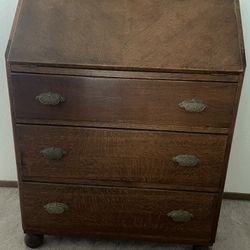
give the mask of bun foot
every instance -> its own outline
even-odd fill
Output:
[[[43,242],[44,236],[42,235],[30,234],[26,234],[24,239],[25,243],[28,247],[33,249],[36,248],[37,248],[43,244]]]
[[[193,250],[212,250],[212,247],[206,246],[202,246],[194,245],[193,248]]]

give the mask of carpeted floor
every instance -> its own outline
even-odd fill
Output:
[[[216,244],[214,245],[213,250],[250,250],[250,202],[224,200],[219,225]],[[18,195],[17,189],[13,188],[0,188],[0,250],[23,250],[27,249],[23,241],[23,236],[20,219]],[[146,243],[114,241],[103,241],[75,238],[67,238],[45,237],[44,245],[38,249],[51,250],[128,250],[188,250],[192,248],[189,246],[175,246],[153,243]]]

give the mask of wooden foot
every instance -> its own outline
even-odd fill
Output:
[[[30,248],[35,249],[33,248],[37,248],[43,244],[43,240],[44,236],[43,235],[27,234],[26,233],[24,240],[25,240],[25,244]]]
[[[193,250],[212,250],[212,247],[208,246],[202,246],[194,245],[193,248]]]

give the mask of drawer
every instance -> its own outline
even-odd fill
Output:
[[[159,185],[165,188],[195,189],[200,190],[218,191],[219,189],[222,172],[224,171],[224,158],[227,139],[225,135],[190,134],[186,133],[156,132],[139,131],[133,130],[103,129],[68,127],[25,125],[17,125],[17,132],[21,154],[22,174],[22,178],[26,180],[53,181],[71,183],[69,182],[86,183],[95,181],[110,182],[109,185],[124,185],[155,186]]]
[[[211,241],[212,228],[215,217],[215,209],[217,202],[217,195],[207,193],[168,191],[149,189],[117,188],[85,186],[21,183],[20,188],[23,222],[24,231],[42,234],[66,234],[116,236],[129,238],[154,239],[158,239],[182,243],[188,242],[193,243],[207,243]]]
[[[16,121],[20,123],[82,125],[100,127],[105,127],[146,129],[205,132],[216,132],[227,133],[232,121],[234,103],[237,83],[178,81],[123,79],[99,78],[22,74],[15,73],[11,75],[13,85],[14,105]]]

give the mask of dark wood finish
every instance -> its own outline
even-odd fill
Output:
[[[33,249],[37,248],[43,244],[43,237],[44,239],[43,235],[30,234],[26,234],[25,237],[25,243],[27,247],[28,245],[28,247]]]
[[[178,241],[185,243],[196,242],[210,242],[213,217],[213,213],[217,199],[216,195],[208,193],[176,192],[158,190],[117,188],[82,186],[36,184],[24,183],[20,188],[23,205],[24,231],[31,231],[50,234],[58,233],[67,234],[96,234],[124,236],[125,235],[129,238],[135,236],[142,239],[147,237],[151,238]],[[173,210],[179,210],[179,209],[188,211],[193,214],[193,219],[188,222],[174,222],[167,214]],[[68,204],[68,209],[65,213],[58,215],[48,214],[44,207],[47,204],[54,201]]]
[[[82,183],[86,179],[92,180],[109,181],[117,181],[119,185],[128,185],[128,182],[132,183],[163,184],[179,186],[183,189],[189,189],[190,186],[197,190],[201,187],[218,191],[224,160],[224,154],[227,140],[227,136],[205,135],[195,134],[156,132],[97,129],[33,126],[18,125],[17,128],[22,161],[22,175],[24,180],[34,180],[33,178],[43,181],[49,180],[57,182],[69,182],[72,178]],[[195,155],[201,162],[195,167],[180,167],[177,163],[173,162],[173,158],[181,154]],[[61,160],[48,160],[41,155],[39,151],[51,147],[61,148],[68,153]]]
[[[153,72],[128,71],[103,70],[102,70],[71,68],[47,67],[42,65],[37,65],[30,68],[30,65],[16,64],[12,64],[11,67],[11,71],[17,73],[29,73],[50,74],[79,76],[92,77],[122,78],[133,79],[165,80],[199,81],[220,82],[238,82],[239,78],[239,74],[237,73],[232,74],[214,73],[187,73]]]
[[[86,0],[83,5],[82,0],[68,1],[62,4],[61,0],[24,0],[22,6],[22,13],[18,23],[9,58],[12,63],[28,63],[52,65],[62,64],[86,68],[126,69],[163,70],[176,69],[184,71],[191,70],[243,72],[244,62],[241,47],[240,33],[238,27],[238,17],[236,13],[235,0],[219,0],[201,1],[193,0],[176,2],[171,0],[115,1],[117,0],[99,1]]]
[[[18,187],[18,185],[17,181],[1,181],[0,179],[0,187],[3,187],[14,188]]]
[[[199,82],[187,82],[138,80],[134,80],[103,78],[93,78],[38,75],[18,74],[12,74],[16,116],[18,123],[24,119],[31,123],[35,120],[39,120],[39,123],[46,124],[51,123],[47,120],[54,120],[58,125],[62,122],[72,121],[81,122],[82,125],[89,125],[126,128],[145,128],[178,130],[185,131],[190,131],[189,127],[194,128],[199,131],[210,132],[210,128],[218,129],[223,128],[226,132],[232,121],[234,100],[237,88],[235,84],[231,83]],[[36,96],[47,92],[51,92],[61,94],[67,101],[55,107],[43,105],[36,100]],[[199,99],[204,101],[208,106],[206,110],[200,113],[193,113],[187,112],[179,107],[178,104],[185,100],[189,100],[194,98]]]
[[[234,130],[236,122],[237,113],[239,104],[240,96],[242,88],[244,77],[244,73],[240,75],[240,79],[239,79],[237,92],[236,97],[237,102],[235,102],[234,109],[234,116],[230,131],[228,139],[227,147],[226,151],[226,155],[224,165],[225,165],[224,172],[222,175],[222,179],[221,184],[219,195],[219,200],[217,208],[215,214],[216,212],[216,217],[214,225],[213,234],[213,240],[215,241],[218,225],[220,212],[223,196],[226,178],[227,171],[232,142]]]
[[[246,193],[240,193],[228,192],[224,192],[223,195],[223,199],[230,200],[238,200],[249,201],[250,199],[250,194]],[[0,181],[0,187],[13,188],[17,188],[18,186],[18,182],[16,181]],[[121,185],[121,183],[124,185],[128,185],[127,182],[121,182],[120,185]],[[204,190],[204,188],[200,187],[202,190],[203,191],[208,190],[212,190],[210,189],[206,189]],[[172,189],[177,189],[177,187],[176,186],[172,186]],[[88,184],[92,182],[93,184],[93,180],[89,182],[87,182]],[[115,187],[115,184],[111,182],[111,185],[114,185]],[[142,187],[147,187],[144,185],[142,185]],[[157,184],[158,187],[161,185]],[[181,188],[185,188],[185,186]],[[33,179],[37,180],[36,178]],[[139,186],[134,185],[137,187]],[[153,186],[156,187],[156,186],[157,185]],[[189,189],[192,190],[192,188]],[[108,183],[110,184],[110,182]],[[99,183],[100,185],[100,182]],[[147,185],[148,187],[148,184]]]
[[[6,52],[6,60],[19,183],[25,196],[21,195],[20,203],[25,232],[31,235],[48,233],[59,235],[69,232],[85,236],[110,237],[162,240],[174,243],[187,243],[205,246],[212,245],[215,239],[233,134],[246,63],[238,0],[184,1],[157,0],[135,1],[125,0],[118,3],[114,0],[99,1],[93,0],[71,2],[60,0],[20,0],[12,31]],[[105,181],[88,179],[84,180],[85,186],[80,186],[83,182],[78,179],[69,180],[76,185],[66,184],[59,186],[54,183],[55,179],[47,177],[43,179],[32,177],[32,182],[28,183],[23,178],[25,170],[22,163],[20,137],[17,127],[21,122],[33,128],[35,123],[45,127],[49,125],[90,127],[90,131],[95,131],[94,127],[105,128],[104,131],[112,129],[126,133],[164,134],[168,131],[174,131],[184,138],[193,134],[222,138],[218,133],[227,134],[226,152],[223,151],[224,161],[220,169],[220,178],[219,189],[209,189],[205,186],[199,186],[199,193],[194,185],[187,188],[197,192],[185,192],[180,190],[187,190],[186,184],[182,186],[175,184],[169,185],[158,183],[143,182],[113,181]],[[89,231],[77,226],[86,216],[79,208],[88,209],[81,201],[76,210],[80,219],[72,226],[52,227],[49,220],[41,220],[42,213],[37,221],[26,214],[28,210],[32,209],[32,201],[37,205],[45,197],[59,198],[63,197],[74,202],[79,201],[77,193],[88,204],[95,204],[102,199],[101,209],[112,208],[119,208],[113,215],[125,215],[118,218],[112,217],[115,233],[109,233],[101,228],[110,217],[103,217],[96,223],[93,217],[93,226],[96,230]],[[158,226],[152,237],[150,230],[158,223],[161,215],[155,197],[161,201],[160,205],[179,204],[190,204],[190,208],[197,209],[200,215],[210,213],[210,220],[205,225],[194,227],[199,233],[192,233],[193,228],[181,232],[186,235],[191,234],[186,238],[173,238],[171,232],[179,232],[180,226],[171,226],[169,233]],[[65,95],[71,94],[75,103],[80,95],[88,99],[87,106],[67,108],[62,116],[57,106],[53,111],[38,112],[35,102],[21,107],[22,115],[31,113],[33,117],[19,117],[16,112],[17,102],[28,103],[30,95],[40,86],[63,91]],[[170,96],[172,101],[187,94],[194,95],[201,93],[210,100],[215,100],[212,114],[210,109],[194,118],[179,116],[170,112],[169,105],[163,97]],[[119,201],[125,196],[126,205],[131,205],[130,209],[144,204],[146,209],[155,215],[148,220],[144,213],[129,214]],[[124,221],[136,224],[127,235],[121,231],[129,228],[121,226],[117,233],[117,225],[125,225]],[[22,76],[19,80],[21,94],[16,98],[16,82],[13,77]],[[147,231],[148,235],[136,231],[138,225],[146,226],[140,228]],[[50,226],[47,230],[38,227],[40,222]],[[27,231],[26,225],[31,219],[32,223]],[[154,107],[163,114],[163,118],[159,116]],[[207,179],[216,173],[208,172]],[[39,197],[40,191],[46,190],[43,196]],[[138,220],[138,215],[143,214],[143,220]],[[84,118],[79,120],[79,114],[84,114]],[[145,145],[151,140],[146,136]],[[204,238],[199,237],[206,231]],[[180,87],[181,91],[172,91]],[[140,157],[140,162],[144,161],[144,157]],[[136,199],[143,196],[143,201]],[[162,103],[155,106],[151,103]],[[72,222],[67,220],[65,224]]]

